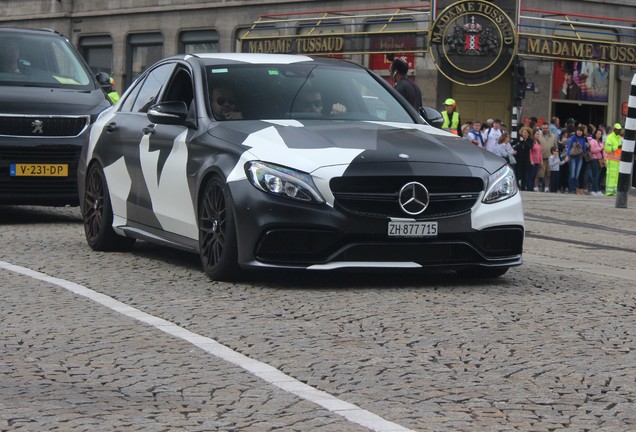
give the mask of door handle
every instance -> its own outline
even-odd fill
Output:
[[[110,133],[110,132],[114,132],[117,128],[117,124],[114,122],[109,122],[105,127],[106,131]]]
[[[145,127],[142,130],[144,134],[153,134],[155,131],[155,125],[152,125],[152,124]]]

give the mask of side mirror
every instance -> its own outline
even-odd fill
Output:
[[[104,72],[100,72],[95,75],[95,78],[99,86],[105,90],[109,90],[110,86],[110,75]]]
[[[440,129],[444,122],[444,120],[440,112],[439,112],[433,108],[429,107],[420,107],[419,112],[426,122],[432,126]]]
[[[186,125],[186,121],[188,114],[188,108],[185,102],[181,101],[177,101],[173,102],[165,102],[153,105],[148,109],[147,116],[151,122],[156,124],[177,125]]]

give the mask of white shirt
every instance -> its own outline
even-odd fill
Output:
[[[490,128],[483,130],[482,134],[484,141],[486,150],[499,155],[498,148],[498,140],[502,133],[501,129]]]

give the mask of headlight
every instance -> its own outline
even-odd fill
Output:
[[[488,204],[499,202],[510,198],[518,193],[516,178],[512,169],[509,165],[505,165],[505,166],[493,174],[489,176],[485,195],[482,202]]]
[[[246,163],[245,168],[247,176],[251,184],[260,190],[274,195],[281,196],[306,202],[319,203],[324,203],[325,201],[318,191],[310,175],[293,169],[259,161],[251,161]]]

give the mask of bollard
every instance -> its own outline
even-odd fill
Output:
[[[631,179],[634,160],[634,152],[636,137],[636,73],[632,80],[629,100],[628,105],[628,111],[624,129],[624,134],[622,144],[621,160],[619,167],[619,174],[617,186],[616,203],[615,208],[626,208],[629,192],[631,185]]]

